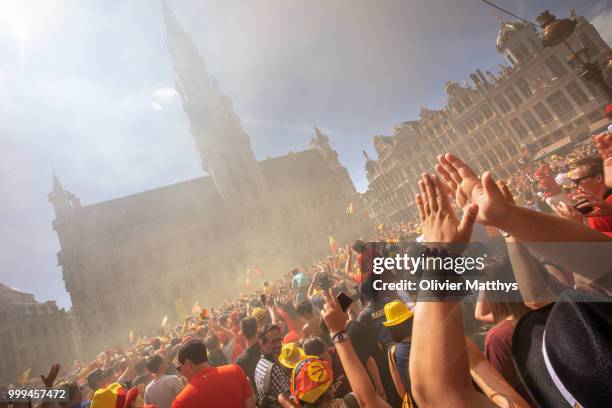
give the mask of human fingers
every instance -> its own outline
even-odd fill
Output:
[[[435,167],[436,172],[441,176],[444,181],[452,190],[456,190],[457,188],[457,184],[453,179],[450,174],[445,168],[444,166],[440,164],[436,164]],[[443,156],[439,156],[439,160]]]
[[[430,175],[424,173],[422,176],[424,182],[427,195],[426,197],[432,212],[437,212],[439,209],[437,198],[437,192],[433,184],[432,179]]]
[[[505,200],[514,204],[515,204],[515,200],[511,191],[506,181],[499,179],[501,180],[497,180],[497,184]]]
[[[421,196],[423,201],[423,205],[425,217],[429,216],[431,212],[427,196],[427,194],[424,181],[423,180],[419,180],[419,188],[421,192]]]
[[[445,158],[449,164],[455,168],[462,178],[476,178],[477,176],[475,172],[463,161],[457,157],[452,154],[448,153],[445,156]]]
[[[457,168],[447,159],[445,155],[439,155],[438,160],[440,165],[454,182],[457,188],[460,186],[462,181],[462,177],[459,172]]]
[[[432,179],[433,186],[436,191],[436,199],[438,207],[452,213],[452,207],[448,196],[443,189],[443,184],[441,180],[435,175],[429,177]]]
[[[588,200],[576,206],[576,208],[583,208],[591,206],[597,206],[598,202],[594,201],[592,201]]]
[[[489,170],[483,173],[481,180],[485,191],[489,199],[495,198],[497,196],[503,198],[503,195],[495,181],[493,179],[492,174]]]
[[[418,195],[415,195],[415,202],[416,202],[420,218],[421,221],[424,221],[426,217],[425,212],[423,198],[420,194],[416,194]]]

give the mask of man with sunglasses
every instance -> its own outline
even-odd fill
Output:
[[[570,177],[572,184],[574,194],[574,198],[577,202],[576,209],[587,217],[587,222],[590,227],[612,237],[612,190],[607,187],[605,183],[603,171],[603,160],[598,157],[591,157],[578,160],[570,173]]]
[[[232,364],[214,368],[208,361],[206,346],[200,339],[194,339],[187,342],[180,347],[178,354],[178,363],[176,367],[178,373],[187,379],[189,383],[174,400],[171,408],[198,408],[202,407],[219,408],[255,408],[255,403],[250,382],[240,367]]]
[[[290,391],[290,377],[284,368],[279,364],[278,359],[281,352],[282,342],[281,332],[279,326],[272,324],[264,326],[260,331],[259,337],[261,352],[261,356],[255,370],[255,383],[257,391],[259,407],[271,407],[278,406],[277,399],[279,394],[284,393],[288,394]]]

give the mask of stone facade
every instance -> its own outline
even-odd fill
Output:
[[[0,347],[2,354],[0,361],[0,384],[16,383],[24,371],[31,369],[30,377],[35,377],[42,373],[46,374],[54,362],[70,362],[79,357],[80,343],[75,329],[70,320],[70,314],[59,308],[53,300],[43,303],[36,302],[32,294],[24,293],[0,283],[0,321],[3,325],[0,329]]]
[[[173,319],[182,318],[196,300],[209,307],[234,297],[245,288],[245,270],[258,267],[265,276],[250,278],[264,280],[278,278],[296,265],[307,265],[329,253],[329,233],[341,243],[369,235],[375,230],[345,168],[340,163],[326,136],[315,127],[310,149],[280,157],[257,161],[230,101],[207,75],[206,67],[192,39],[181,28],[171,10],[163,2],[169,50],[177,76],[177,87],[207,176],[91,205],[82,205],[77,197],[64,189],[56,176],[49,197],[57,216],[52,226],[58,235],[61,248],[58,259],[82,335],[87,357],[109,345],[127,342],[130,329],[137,335],[155,333],[164,314]],[[347,209],[352,203],[353,213],[347,215]]]
[[[589,135],[589,125],[601,119],[605,105],[609,102],[603,92],[591,83],[581,78],[577,62],[567,58],[571,53],[563,44],[550,48],[543,48],[537,32],[531,25],[519,22],[502,22],[496,40],[496,50],[505,56],[511,66],[500,65],[500,71],[497,75],[479,70],[470,75],[473,85],[450,82],[446,84],[447,104],[442,110],[421,109],[419,120],[402,123],[394,128],[393,136],[374,136],[373,141],[378,157],[373,160],[365,154],[368,189],[364,196],[370,216],[378,223],[391,223],[414,220],[418,217],[413,196],[418,193],[417,181],[422,172],[432,172],[438,153],[451,152],[465,159],[478,171],[491,170],[497,177],[505,177],[516,169],[521,153],[526,150],[537,158],[572,142],[586,139]],[[575,30],[566,42],[575,50],[587,50],[591,58],[605,68],[612,55],[610,48],[586,19],[572,15],[578,21]]]

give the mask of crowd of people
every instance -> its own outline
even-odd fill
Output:
[[[212,309],[192,314],[183,322],[123,348],[115,346],[99,354],[96,360],[76,368],[54,365],[41,383],[67,390],[68,400],[57,404],[63,407],[257,407],[530,407],[606,407],[612,400],[612,270],[612,131],[594,136],[591,145],[578,146],[565,156],[552,156],[539,163],[525,163],[520,172],[505,180],[495,180],[489,171],[479,176],[462,160],[451,154],[439,155],[435,174],[422,174],[416,199],[420,220],[380,229],[372,244],[360,240],[309,267],[296,267],[284,279],[266,282],[262,288]],[[456,257],[471,241],[477,224],[502,232],[498,238],[508,246],[506,255],[497,257],[487,270],[509,269],[518,284],[523,301],[505,301],[484,292],[456,294],[444,289],[409,292],[374,289],[374,279],[392,282],[401,278],[390,269],[379,275],[372,274],[372,258],[382,255],[390,243],[422,234],[421,254],[426,257]],[[457,279],[457,275],[441,270],[424,270],[423,277]],[[484,346],[479,345],[473,334],[485,327]],[[45,408],[56,404],[44,401]]]

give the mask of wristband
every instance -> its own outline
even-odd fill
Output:
[[[341,343],[349,338],[346,330],[343,330],[336,333],[332,336],[332,342],[335,343]]]
[[[435,282],[454,284],[457,289],[451,290],[447,288],[438,287],[426,290],[419,290],[419,300],[424,301],[445,301],[460,300],[465,296],[469,295],[471,292],[464,287],[465,280],[462,274],[456,274],[453,269],[448,270],[444,268],[435,267],[433,268],[424,268],[422,275],[420,277],[421,280],[428,280]],[[437,258],[442,260],[438,265],[442,266],[446,261],[455,259],[461,257],[461,255],[454,254],[445,249],[431,248],[425,248],[422,254],[427,265],[427,259]]]

